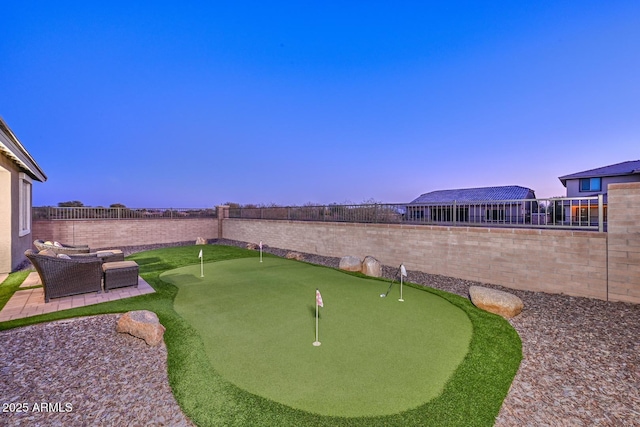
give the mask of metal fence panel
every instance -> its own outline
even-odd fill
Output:
[[[414,204],[409,203],[401,204],[321,205],[309,206],[230,208],[229,218],[282,220],[372,223],[472,226],[541,228],[571,229],[604,231],[606,227],[606,207],[601,196],[575,198],[520,199],[493,201],[485,201]]]
[[[115,220],[138,219],[172,219],[211,218],[217,218],[217,212],[216,208],[115,208],[93,207],[34,207],[32,213],[32,218],[35,220],[41,219],[54,220]]]

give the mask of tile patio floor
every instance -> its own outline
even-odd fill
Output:
[[[31,289],[17,290],[11,298],[0,312],[0,322],[28,317],[73,308],[142,295],[155,292],[153,288],[139,276],[138,278],[138,287],[127,287],[110,290],[108,293],[91,293],[59,298],[51,299],[49,303],[44,303],[44,290],[42,286],[37,272],[32,272],[25,280],[19,288],[29,288]]]

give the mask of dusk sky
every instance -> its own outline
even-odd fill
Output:
[[[130,207],[209,207],[227,202],[290,205],[375,201],[387,203],[408,202],[428,191],[514,184],[534,189],[539,198],[566,194],[558,176],[640,158],[640,1],[596,1],[334,2],[254,1],[204,2],[32,2],[27,0],[3,3],[0,45],[0,114],[48,176],[48,182],[34,184],[34,207],[77,199],[89,207],[120,203]]]

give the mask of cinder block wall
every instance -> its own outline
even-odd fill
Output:
[[[218,239],[218,220],[214,218],[196,218],[192,219],[98,220],[34,220],[32,233],[33,239],[54,240],[69,244],[87,244],[92,248],[100,248],[129,246],[162,243],[170,243],[190,241],[194,242],[198,236],[207,239]]]
[[[477,228],[337,223],[224,219],[224,238],[243,241],[258,242],[277,247],[329,256],[353,255],[362,258],[367,255],[374,256],[384,264],[394,266],[403,263],[409,269],[505,286],[510,288],[606,299],[606,233],[573,231],[485,228]]]
[[[449,227],[262,220],[229,219],[225,209],[220,209],[219,218],[87,221],[33,221],[33,239],[52,239],[71,244],[86,244],[98,248],[190,241],[200,236],[208,239],[223,238],[257,243],[304,252],[337,257],[352,255],[361,257],[372,255],[385,264],[393,266],[404,263],[408,269],[500,285],[511,288],[629,302],[640,303],[640,183],[609,184],[608,193],[608,233],[576,231],[462,227]]]
[[[608,188],[608,278],[610,300],[640,303],[640,183],[622,183],[620,184],[610,184]]]

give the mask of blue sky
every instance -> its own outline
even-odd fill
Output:
[[[534,189],[540,198],[565,194],[559,176],[640,157],[640,1],[589,1],[342,2],[118,2],[11,2],[2,7],[3,34],[0,38],[0,114],[47,174],[48,181],[34,187],[34,206],[76,200],[98,207],[120,202],[131,207],[205,207],[227,202],[292,205],[315,203],[405,202],[433,190],[517,184]]]

